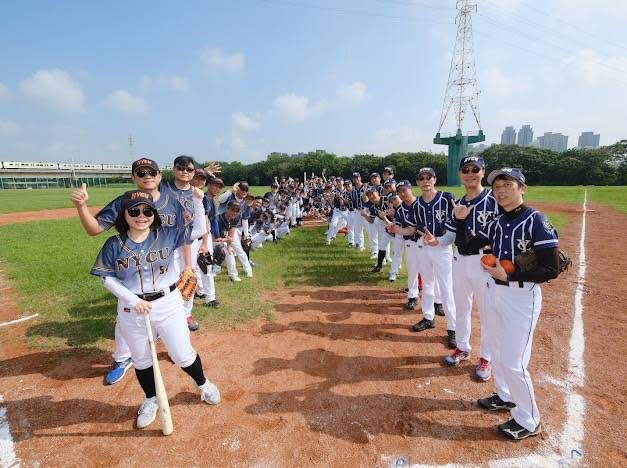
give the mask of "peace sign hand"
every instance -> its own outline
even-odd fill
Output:
[[[461,220],[466,219],[470,212],[470,208],[466,206],[462,205],[458,205],[453,199],[451,202],[453,206],[453,213],[456,219]]]

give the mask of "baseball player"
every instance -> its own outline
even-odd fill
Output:
[[[532,380],[527,368],[531,354],[533,335],[541,309],[542,299],[540,283],[556,278],[559,272],[558,234],[544,214],[524,204],[523,197],[527,190],[524,174],[518,169],[505,168],[490,172],[487,178],[502,213],[485,228],[477,230],[475,237],[469,237],[465,219],[471,214],[472,208],[458,204],[453,211],[456,220],[456,243],[463,249],[478,249],[487,244],[498,261],[494,267],[482,266],[492,276],[487,282],[487,291],[485,297],[485,309],[491,309],[490,317],[494,322],[490,330],[494,337],[492,352],[492,368],[497,393],[489,397],[478,400],[480,406],[490,411],[511,410],[511,419],[497,427],[508,438],[519,440],[541,433],[540,414],[536,402]],[[532,248],[537,256],[537,268],[524,272],[518,270],[508,273],[500,263],[504,260],[514,262],[516,256]]]
[[[201,400],[211,404],[220,403],[219,389],[205,377],[200,357],[192,347],[188,328],[182,314],[183,302],[180,292],[175,284],[179,276],[174,252],[185,244],[191,243],[190,228],[170,227],[162,226],[151,195],[147,192],[136,190],[125,193],[122,198],[121,210],[114,224],[119,234],[111,237],[105,242],[90,273],[101,278],[103,286],[118,298],[118,317],[121,332],[129,346],[136,376],[146,396],[138,411],[137,428],[145,428],[154,421],[158,408],[150,348],[143,314],[149,314],[155,334],[160,336],[172,360],[195,381],[201,393]],[[191,269],[191,256],[184,255],[184,269]],[[202,213],[198,217],[202,223]]]
[[[239,216],[237,217],[238,225],[230,244],[234,254],[242,265],[246,277],[253,278],[252,266],[245,251],[242,246],[242,239],[249,239],[250,235],[249,228],[250,208],[246,203],[245,199],[248,194],[249,187],[247,182],[242,181],[235,184],[230,192],[227,191],[220,199],[220,206],[217,213],[224,213],[230,201],[235,201],[240,205]],[[241,282],[236,266],[235,262],[227,261],[227,269],[230,280],[234,282]]]
[[[339,230],[348,224],[348,210],[350,202],[341,178],[335,179],[336,185],[333,189],[333,210],[326,237],[326,245],[330,245],[332,240],[334,240]]]
[[[423,283],[422,305],[423,319],[413,326],[412,330],[419,332],[435,326],[434,291],[434,282],[439,283],[443,306],[447,321],[448,346],[453,349],[457,347],[455,337],[456,315],[452,284],[452,252],[451,245],[455,239],[455,234],[446,229],[445,224],[452,214],[454,196],[450,193],[438,191],[435,186],[437,180],[434,168],[424,167],[419,170],[417,177],[417,183],[421,190],[421,195],[414,206],[417,228],[423,235],[423,248],[420,257],[420,271]]]
[[[393,244],[394,252],[391,264],[389,276],[388,278],[390,282],[395,282],[401,268],[402,259],[404,250],[405,240],[401,234],[394,234]],[[394,220],[394,224],[397,220],[396,214],[401,207],[402,201],[398,194],[398,184],[396,184],[396,192],[394,196],[390,197],[389,202],[388,218]]]
[[[383,199],[380,194],[377,186],[369,186],[366,193],[368,198],[368,202],[365,206],[361,216],[368,222],[370,226],[374,226],[371,230],[373,233],[373,240],[377,239],[378,252],[377,253],[377,263],[370,272],[376,273],[381,272],[386,255],[387,248],[393,235],[386,230],[387,224],[384,220],[386,217],[386,212],[383,203]]]
[[[143,157],[133,162],[131,168],[132,180],[138,188],[150,193],[157,208],[162,226],[169,227],[183,227],[188,224],[183,207],[176,199],[167,192],[160,192],[161,174],[158,164],[153,160]],[[77,210],[81,224],[87,233],[91,236],[97,235],[112,227],[121,211],[122,203],[122,198],[118,197],[101,209],[94,217],[88,209],[87,202],[89,197],[86,186],[72,192],[71,199]],[[116,320],[115,337],[115,349],[113,355],[114,363],[105,376],[105,383],[112,385],[121,380],[132,365],[130,349],[119,329],[119,322]],[[191,256],[191,249],[189,245],[183,245],[182,251]],[[187,323],[192,328],[197,329],[197,325]]]
[[[371,255],[370,259],[377,259],[380,248],[378,244],[379,240],[378,236],[379,236],[377,225],[368,221],[368,218],[364,218],[367,222],[366,226],[367,230]],[[369,175],[369,184],[367,184],[362,197],[362,201],[364,202],[364,208],[369,209],[365,204],[369,203],[368,192],[369,188],[372,187],[378,192],[379,196],[383,194],[383,187],[381,184],[381,178],[379,173],[374,172]]]
[[[360,252],[365,250],[364,237],[364,222],[360,213],[363,208],[363,198],[365,190],[365,186],[362,182],[360,173],[355,171],[352,175],[352,188],[349,193],[350,203],[348,217],[349,221],[348,226],[349,246],[352,241],[354,245]]]
[[[191,220],[195,209],[195,205],[199,205],[203,208],[202,215],[204,219],[204,207],[202,207],[202,199],[198,199],[192,196],[193,190],[191,183],[196,171],[196,163],[194,159],[189,156],[182,155],[175,158],[173,163],[174,171],[173,169],[174,181],[163,182],[160,187],[160,191],[168,191],[184,207],[187,218]],[[207,233],[207,228],[206,223],[201,223],[202,230],[192,232],[191,255],[194,260],[197,259],[201,246],[200,238]],[[192,313],[194,302],[193,298],[184,302],[184,309],[188,325],[191,331],[196,331],[199,327],[197,321],[193,318]],[[182,268],[182,258],[179,257],[179,261]]]
[[[480,255],[490,253],[486,244],[482,249],[468,250],[458,246],[453,256],[453,287],[456,309],[456,333],[457,349],[444,360],[449,366],[456,366],[462,361],[468,359],[471,351],[470,341],[471,329],[471,315],[473,295],[476,301],[481,324],[480,359],[475,371],[476,377],[481,381],[488,381],[491,376],[491,340],[494,334],[490,332],[490,326],[495,322],[494,318],[489,316],[491,309],[486,310],[484,302],[485,286],[489,276],[481,266]],[[485,228],[499,213],[498,205],[489,189],[482,187],[481,182],[485,175],[485,163],[481,157],[471,155],[462,159],[459,168],[459,174],[466,193],[457,203],[470,209],[470,213],[465,219],[465,228],[470,235]],[[453,217],[446,225],[451,232],[456,232],[456,221]]]
[[[393,167],[389,166],[386,166],[382,172],[384,185],[386,181],[390,180],[394,180],[394,171]]]

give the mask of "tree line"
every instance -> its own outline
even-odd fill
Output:
[[[222,177],[228,186],[240,180],[246,180],[252,185],[270,185],[276,176],[302,179],[306,171],[308,179],[312,173],[319,176],[325,168],[327,174],[350,178],[353,172],[361,172],[364,181],[371,172],[381,172],[385,166],[392,166],[395,170],[396,180],[408,179],[413,182],[419,168],[427,166],[434,168],[438,177],[438,184],[446,185],[447,155],[424,152],[393,153],[386,156],[379,156],[371,154],[359,154],[351,157],[341,156],[321,150],[293,155],[282,153],[272,153],[267,156],[266,160],[250,164],[243,164],[239,162],[218,162],[222,167]],[[615,144],[595,149],[571,149],[561,153],[539,148],[514,145],[493,145],[481,152],[487,166],[487,172],[493,169],[503,167],[517,167],[523,170],[530,185],[627,185],[627,139]],[[171,176],[164,173],[164,177]]]

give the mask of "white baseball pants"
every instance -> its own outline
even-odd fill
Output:
[[[348,224],[348,243],[353,242],[356,247],[363,249],[364,247],[364,225],[365,221],[358,211],[349,211],[348,216],[349,223]]]
[[[226,255],[227,270],[229,277],[237,277],[238,275],[235,259],[236,255],[242,266],[244,271],[247,275],[252,273],[252,269],[247,256],[241,245],[241,233],[237,229],[235,235],[235,236],[230,245],[234,253]]]
[[[420,272],[420,256],[422,253],[422,240],[416,240],[418,241],[406,240],[404,242],[406,258],[408,281],[408,291],[407,295],[408,299],[417,299],[419,296],[419,287],[418,276]],[[423,292],[424,290],[424,279],[423,281]]]
[[[456,314],[452,283],[452,251],[450,245],[438,245],[436,246],[425,246],[421,249],[423,255],[419,255],[420,263],[420,271],[423,282],[422,311],[425,318],[433,320],[435,313],[434,305],[435,293],[434,288],[436,280],[438,281],[442,298],[442,303],[447,320],[447,330],[456,331]]]
[[[395,234],[393,240],[393,249],[394,251],[390,271],[391,274],[398,274],[401,268],[404,246],[405,248],[405,242],[402,235],[398,234]]]
[[[347,225],[347,215],[348,211],[346,210],[343,211],[336,208],[334,209],[327,233],[326,239],[328,243],[335,238],[339,229]]]

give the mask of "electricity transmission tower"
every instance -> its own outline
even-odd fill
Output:
[[[485,141],[485,136],[481,128],[478,105],[478,97],[480,93],[477,83],[474,54],[474,46],[471,15],[476,9],[476,4],[471,3],[471,0],[458,0],[456,6],[458,11],[455,22],[457,26],[457,32],[440,121],[438,130],[433,142],[448,146],[448,160],[447,181],[448,185],[456,185],[460,183],[458,173],[458,165],[462,158],[466,156],[469,144]],[[463,135],[462,131],[465,115],[469,107],[478,128],[478,135]],[[450,114],[454,115],[457,130],[455,136],[442,137],[440,132]]]

